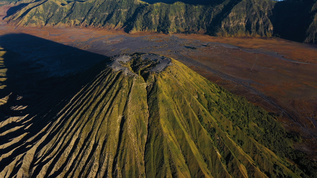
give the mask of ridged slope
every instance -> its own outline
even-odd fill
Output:
[[[151,31],[168,33],[181,32],[206,33],[214,35],[244,35],[248,34],[264,36],[271,36],[272,32],[272,25],[269,19],[270,14],[275,2],[268,0],[228,0],[210,1],[206,4],[196,4],[192,4],[177,2],[168,4],[157,2],[159,3],[149,4],[145,2],[136,0],[122,0],[118,1],[112,0],[92,0],[74,1],[52,0],[42,0],[30,4],[8,18],[9,21],[22,25],[33,25],[37,26],[50,25],[60,25],[64,24],[72,26],[89,26],[115,28],[123,28],[126,32],[143,31]]]
[[[210,35],[227,36],[260,36],[269,37],[273,35],[291,40],[303,42],[316,43],[316,0],[287,0],[283,1],[263,0],[219,0],[199,1],[183,0],[179,1],[171,0],[122,0],[118,1],[112,0],[84,0],[80,1],[74,0],[69,1],[61,0],[42,0],[33,2],[20,1],[22,4],[12,8],[9,14],[6,18],[9,22],[21,25],[42,26],[48,25],[55,26],[86,26],[103,27],[113,29],[123,29],[127,32],[147,31],[169,33],[205,33]]]
[[[223,36],[227,36],[238,35],[242,36],[244,35],[261,36],[265,36],[269,37],[272,36],[273,30],[273,26],[269,18],[272,16],[272,10],[275,4],[270,1],[245,0],[240,2],[229,11],[227,16],[223,20],[221,23],[221,30],[217,33],[219,33]]]
[[[131,57],[125,56],[114,58],[113,62],[107,65],[99,65],[83,75],[90,76],[101,68],[101,72],[85,85],[69,101],[63,100],[57,105],[50,108],[49,112],[41,113],[40,108],[32,108],[38,112],[20,116],[16,115],[6,116],[1,120],[0,139],[0,177],[29,177],[42,176],[55,177],[104,177],[170,177],[174,176],[183,177],[283,177],[287,176],[291,177],[304,176],[303,172],[284,157],[292,150],[291,143],[282,127],[276,122],[275,118],[263,110],[250,104],[245,100],[232,95],[207,80],[175,60],[156,55],[140,54],[135,54]],[[3,99],[1,105],[10,109],[10,100]],[[66,92],[65,87],[61,86],[51,90],[59,92]],[[40,127],[38,133],[31,130]],[[47,124],[38,124],[48,120]],[[68,85],[72,85],[72,79]],[[41,98],[35,99],[40,102]]]

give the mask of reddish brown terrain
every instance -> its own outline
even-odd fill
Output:
[[[145,33],[127,34],[121,31],[111,31],[103,29],[86,28],[22,27],[18,27],[7,25],[4,21],[0,21],[0,35],[22,33],[31,35],[92,52],[107,56],[111,56],[124,53],[143,52],[148,52],[160,54],[172,57],[182,62],[213,82],[217,83],[233,93],[245,97],[251,102],[261,106],[267,110],[280,116],[280,120],[289,131],[294,131],[300,133],[304,140],[302,145],[297,145],[297,148],[309,153],[317,159],[317,47],[312,45],[288,41],[277,38],[262,39],[260,38],[226,38],[214,37],[203,35],[193,35],[175,34],[169,35]],[[5,17],[8,6],[2,6],[0,9],[0,18]],[[19,44],[13,44],[17,51],[20,47]]]

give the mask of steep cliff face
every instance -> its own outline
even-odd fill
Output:
[[[234,34],[237,35],[265,36],[272,36],[273,30],[273,26],[269,18],[272,14],[272,10],[275,4],[271,2],[273,1],[267,0],[260,1],[254,0],[244,0],[235,5],[230,11],[226,12],[229,13],[224,19],[221,23],[221,28],[220,33],[226,36]]]
[[[59,25],[64,24],[72,26],[90,26],[114,28],[123,28],[126,32],[143,31],[151,31],[167,33],[181,32],[194,33],[203,33],[223,35],[227,34],[234,35],[248,34],[264,36],[270,36],[272,33],[272,26],[268,17],[273,6],[274,2],[269,0],[259,1],[261,0],[237,0],[207,1],[210,3],[200,3],[177,2],[163,3],[159,1],[149,1],[151,4],[142,1],[124,0],[117,1],[111,0],[94,0],[72,1],[50,0],[42,0],[30,4],[15,14],[8,18],[9,21],[22,25],[33,25],[37,26],[50,25]]]
[[[292,141],[278,123],[275,118],[260,108],[253,106],[245,100],[237,97],[218,87],[174,59],[152,54],[135,54],[130,56],[121,56],[113,58],[112,62],[101,63],[96,67],[65,82],[57,82],[61,80],[52,78],[34,84],[33,92],[38,93],[36,97],[26,101],[27,96],[17,96],[17,93],[13,93],[2,99],[0,109],[7,112],[2,113],[0,136],[0,177],[30,177],[34,176],[47,177],[79,177],[170,177],[174,176],[183,177],[289,177],[305,176],[304,172],[286,158],[292,151]],[[78,90],[72,97],[67,99],[70,90]],[[17,107],[18,103],[30,105]],[[84,81],[88,81],[85,85],[78,85]],[[44,92],[39,92],[44,88],[48,89]],[[43,108],[43,104],[52,106]],[[29,75],[34,75],[34,71]],[[7,53],[4,58],[8,57]]]

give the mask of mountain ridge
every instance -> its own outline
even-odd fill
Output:
[[[278,36],[288,39],[303,42],[312,43],[316,43],[316,0],[308,0],[304,1],[294,0],[277,1],[269,0],[229,0],[190,3],[192,1],[150,1],[146,2],[138,0],[122,0],[118,1],[110,0],[96,0],[98,1],[86,0],[79,1],[73,0],[69,1],[59,0],[40,0],[42,1],[24,2],[25,7],[14,10],[16,12],[7,16],[6,20],[11,23],[18,25],[41,26],[80,26],[85,27],[89,26],[101,28],[120,29],[130,33],[144,31],[164,33],[200,33],[217,36],[248,36],[265,37]],[[19,1],[19,3],[23,3],[24,1]]]
[[[171,4],[159,3],[150,4],[140,1],[122,0],[118,2],[110,0],[86,1],[48,1],[44,0],[31,3],[14,15],[10,16],[7,20],[22,25],[37,25],[41,26],[46,25],[55,25],[64,24],[72,26],[89,26],[115,28],[123,28],[126,32],[147,31],[151,31],[167,33],[204,33],[216,35],[248,35],[271,36],[272,32],[272,27],[266,12],[273,8],[273,2],[269,0],[262,1],[256,0],[230,0],[220,1],[214,4],[204,5],[195,5],[178,2]],[[248,20],[247,11],[252,12],[260,11],[259,14],[253,15],[251,23],[245,24]],[[230,8],[235,10],[231,13]],[[259,6],[263,6],[264,10],[263,9]]]

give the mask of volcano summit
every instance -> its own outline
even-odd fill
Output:
[[[227,177],[236,176],[246,177],[287,176],[306,176],[305,172],[290,160],[289,155],[294,152],[292,146],[292,140],[288,138],[287,134],[274,117],[262,109],[254,106],[242,98],[233,95],[202,77],[184,65],[174,59],[154,54],[135,53],[131,55],[121,55],[100,63],[84,72],[66,77],[60,82],[61,78],[55,77],[35,82],[32,90],[37,93],[44,88],[49,88],[59,84],[34,98],[28,97],[14,91],[1,100],[1,110],[6,111],[1,122],[0,177],[37,177],[81,177]],[[25,103],[24,107],[16,107],[19,103]],[[72,92],[73,96],[67,98]],[[56,99],[51,99],[53,95]]]

